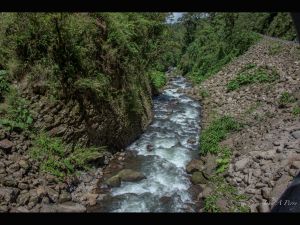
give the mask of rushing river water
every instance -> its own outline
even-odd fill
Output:
[[[121,186],[112,189],[111,193],[112,197],[108,205],[106,210],[112,212],[183,212],[193,210],[193,203],[189,189],[191,185],[189,178],[185,171],[185,166],[198,152],[198,148],[200,125],[200,106],[198,102],[188,97],[184,94],[177,91],[181,88],[191,87],[184,77],[174,77],[169,80],[167,88],[158,96],[154,98],[154,117],[152,122],[144,133],[135,142],[128,146],[127,151],[134,151],[136,154],[132,161],[131,167],[143,173],[147,178],[137,182],[123,182]]]

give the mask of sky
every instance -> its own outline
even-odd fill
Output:
[[[175,22],[181,17],[183,13],[181,12],[173,12],[174,18],[174,22]],[[170,20],[167,20],[167,22],[170,22]]]

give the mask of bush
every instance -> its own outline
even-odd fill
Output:
[[[295,106],[292,111],[292,114],[295,116],[299,116],[300,114],[300,107],[299,106]]]
[[[9,91],[9,85],[8,81],[6,77],[7,75],[7,71],[4,70],[0,70],[0,102],[4,99],[4,95]]]
[[[150,79],[152,84],[156,90],[158,90],[162,88],[166,83],[167,80],[166,77],[165,73],[158,71],[152,71],[150,74]]]
[[[31,126],[33,122],[33,119],[31,113],[29,109],[29,103],[23,98],[19,96],[19,94],[16,89],[11,88],[10,91],[7,96],[7,108],[4,113],[3,117],[0,120],[0,124],[9,130],[14,130],[20,132],[24,130],[28,130]]]
[[[234,58],[244,53],[253,43],[257,42],[261,38],[257,34],[241,27],[233,24],[229,21],[235,20],[236,14],[228,13],[217,13],[213,17],[198,19],[197,23],[198,23],[195,33],[195,37],[193,41],[186,46],[186,50],[180,62],[179,66],[183,71],[183,73],[190,77],[195,83],[200,83],[212,75],[218,72],[222,67],[228,63]]]
[[[83,148],[77,145],[73,149],[71,146],[64,144],[60,138],[52,138],[43,132],[37,135],[33,143],[33,147],[30,149],[30,155],[36,160],[40,161],[40,168],[42,171],[50,173],[60,178],[64,178],[65,176],[72,175],[75,171],[80,170],[88,170],[90,167],[89,162],[94,159],[102,155],[105,150],[105,147],[97,148],[92,147],[88,148]]]
[[[227,116],[223,116],[223,117],[216,119],[212,121],[208,128],[207,128],[203,131],[200,139],[201,141],[200,145],[201,150],[201,154],[213,153],[215,154],[221,152],[221,148],[222,149],[219,145],[220,142],[225,139],[230,132],[236,131],[241,129],[242,125],[236,121],[231,117]]]
[[[260,66],[250,71],[249,67],[248,65],[247,69],[243,69],[241,73],[240,71],[237,76],[233,79],[228,82],[227,86],[227,90],[229,91],[233,91],[243,86],[252,84],[269,83],[275,81],[279,77],[276,71],[274,70],[273,69],[270,73],[266,68]]]

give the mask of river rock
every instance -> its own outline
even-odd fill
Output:
[[[193,184],[205,184],[207,183],[207,179],[204,177],[202,172],[196,171],[198,172],[194,172],[192,175],[191,180]]]
[[[17,163],[19,163],[19,166],[25,170],[29,169],[29,165],[25,160],[21,160]]]
[[[139,181],[146,178],[145,175],[140,172],[129,169],[124,169],[122,170],[116,175],[119,176],[122,181],[128,181],[130,182]]]
[[[22,193],[18,196],[17,203],[20,205],[24,205],[28,204],[30,197],[30,195],[27,191],[26,193]]]
[[[216,160],[217,158],[218,157],[214,155],[209,153],[209,155],[208,153],[205,159],[205,169],[203,170],[203,174],[208,180],[210,176],[214,173],[217,166]]]
[[[9,141],[11,140],[5,139],[3,140],[1,140],[0,143],[0,149],[2,149],[7,152],[9,152],[12,148],[14,146],[13,142]]]
[[[70,193],[66,192],[67,191],[62,191],[59,197],[59,203],[62,203],[67,202],[71,200],[71,196]]]
[[[115,175],[116,176],[111,177],[105,181],[105,185],[106,184],[111,187],[119,187],[121,185],[121,181],[120,177]]]
[[[0,197],[1,203],[4,199],[5,202],[14,202],[16,199],[19,193],[19,190],[16,188],[0,187]]]
[[[56,211],[59,212],[66,212],[79,213],[86,212],[86,207],[85,207],[82,205],[77,203],[71,202],[66,202],[62,204],[58,204],[56,208]]]
[[[245,158],[240,160],[235,163],[235,169],[236,171],[240,171],[244,169],[248,164],[250,162],[249,158]]]
[[[291,133],[291,134],[295,139],[299,139],[300,137],[300,130],[298,130]]]
[[[48,188],[47,190],[48,196],[51,201],[55,203],[58,202],[59,196],[59,192],[58,192],[51,188]]]
[[[87,201],[89,206],[93,206],[97,204],[97,202],[98,194],[88,193],[86,196]]]
[[[203,161],[195,159],[192,159],[188,164],[186,167],[186,172],[190,174],[197,171],[202,171],[204,168]]]
[[[4,205],[0,205],[0,213],[7,212],[8,212],[9,209],[8,206]]]
[[[291,168],[299,170],[297,169],[300,169],[300,161],[293,161],[291,165]]]
[[[259,212],[264,213],[271,211],[270,210],[269,204],[267,203],[263,203],[265,202],[259,204],[257,209],[258,209]]]
[[[287,187],[289,183],[292,179],[292,177],[288,175],[285,174],[281,176],[279,180],[276,181],[278,182],[276,182],[274,187],[270,194],[270,197],[275,198],[281,195]]]
[[[10,211],[10,212],[15,213],[28,213],[29,211],[26,207],[22,206],[19,207],[15,208],[12,208]]]
[[[153,151],[154,147],[153,145],[149,144],[148,144],[146,148],[148,152],[149,152]]]

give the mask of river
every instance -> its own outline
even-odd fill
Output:
[[[127,168],[131,168],[142,172],[147,178],[137,182],[122,182],[121,187],[112,188],[110,193],[111,197],[107,203],[105,211],[112,212],[179,212],[194,211],[194,204],[189,189],[191,185],[189,178],[185,171],[186,164],[199,153],[200,112],[200,106],[198,102],[179,92],[179,89],[191,87],[185,78],[181,77],[171,77],[164,91],[158,96],[153,99],[153,109],[154,117],[152,122],[144,133],[125,150],[135,152],[133,157],[127,165]]]

